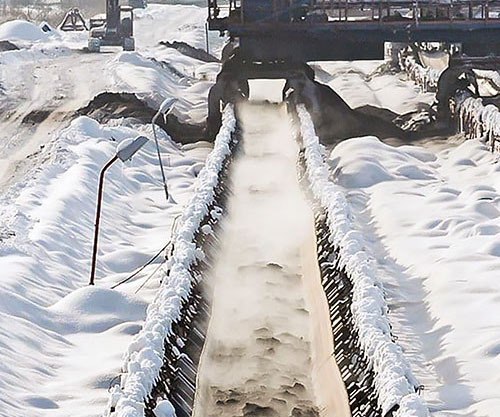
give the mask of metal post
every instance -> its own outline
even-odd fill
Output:
[[[165,193],[167,203],[169,200],[169,196],[167,184],[163,166],[160,152],[159,148],[159,144],[157,138],[155,125],[157,117],[158,117],[159,113],[157,113],[153,119],[152,124],[153,130],[153,134],[155,142],[157,153],[158,158],[162,176]]]
[[[205,22],[205,29],[206,47],[206,51],[208,55],[210,53],[209,48],[209,37],[208,22]]]
[[[99,180],[97,198],[96,218],[95,219],[94,235],[93,248],[91,266],[90,280],[89,285],[94,285],[95,278],[96,264],[98,245],[99,226],[100,222],[101,207],[103,191],[103,187],[105,171],[118,159],[118,155],[115,155],[105,164],[100,173]]]

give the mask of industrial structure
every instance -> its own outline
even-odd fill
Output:
[[[372,0],[321,0],[230,0],[228,7],[219,5],[217,0],[209,0],[209,29],[223,32],[227,31],[231,37],[239,40],[242,55],[258,61],[288,60],[301,61],[383,59],[385,42],[413,43],[418,42],[437,42],[460,43],[465,54],[479,56],[500,51],[500,2],[496,0],[455,0],[444,3],[429,0],[425,1],[403,0],[392,1]]]
[[[126,51],[133,51],[135,48],[135,42],[133,36],[133,7],[120,5],[118,0],[106,0],[106,15],[105,19],[90,19],[90,28],[88,46],[89,52],[99,52],[102,46],[121,46]]]
[[[303,83],[314,82],[314,72],[306,64],[311,61],[361,60],[384,60],[385,44],[392,43],[395,57],[398,50],[412,44],[416,52],[422,44],[436,43],[442,45],[453,57],[450,61],[450,71],[446,71],[441,86],[452,95],[455,85],[464,86],[456,80],[466,75],[474,85],[471,63],[483,69],[498,69],[498,61],[495,57],[500,51],[500,0],[454,0],[450,2],[407,0],[233,0],[220,5],[218,0],[208,0],[208,26],[210,30],[229,35],[231,42],[228,46],[229,52],[223,52],[223,68],[209,97],[208,133],[213,138],[220,125],[220,103],[234,100],[248,95],[248,80],[262,78],[283,78],[300,89],[307,89]]]

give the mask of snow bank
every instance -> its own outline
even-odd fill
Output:
[[[174,251],[166,266],[170,273],[165,277],[157,296],[148,308],[147,317],[139,334],[135,336],[126,353],[124,368],[127,372],[122,376],[121,387],[115,386],[112,391],[108,409],[114,408],[114,417],[138,417],[144,415],[144,402],[151,391],[157,379],[164,360],[164,342],[172,330],[172,324],[180,319],[180,311],[183,301],[189,297],[191,283],[193,279],[190,268],[204,255],[194,242],[194,238],[213,201],[215,194],[215,188],[218,184],[220,171],[224,162],[230,154],[230,148],[236,123],[233,106],[229,105],[224,110],[222,127],[215,141],[214,148],[207,158],[205,166],[199,174],[195,193],[183,213],[173,241]],[[163,415],[170,415],[167,403],[161,407]]]
[[[362,234],[362,247],[366,254],[373,254],[376,276],[384,286],[385,299],[389,307],[389,319],[414,376],[426,388],[421,395],[432,416],[496,416],[500,407],[500,337],[500,282],[497,277],[500,266],[500,168],[497,155],[492,153],[484,143],[474,139],[451,145],[441,151],[425,147],[410,146],[392,147],[373,137],[347,139],[333,149],[327,162],[331,178],[344,195],[349,209],[351,233]],[[372,172],[380,181],[365,182],[366,174]]]
[[[165,97],[177,97],[174,113],[181,121],[201,124],[205,122],[208,109],[207,101],[208,93],[213,84],[219,65],[211,66],[209,70],[213,76],[208,82],[204,77],[197,78],[195,73],[194,68],[204,67],[191,58],[184,58],[185,61],[189,61],[193,74],[190,76],[185,66],[178,70],[172,65],[165,61],[161,62],[147,57],[137,52],[121,52],[105,67],[111,76],[114,91],[121,92],[125,91],[132,92],[145,101],[153,108],[157,108]]]
[[[428,415],[428,411],[418,396],[415,396],[415,389],[419,385],[413,375],[400,347],[392,341],[383,288],[374,271],[374,260],[365,246],[362,235],[353,230],[350,210],[342,189],[329,180],[329,172],[324,159],[323,150],[315,133],[313,123],[305,107],[301,105],[297,108],[301,124],[300,129],[305,149],[306,173],[310,182],[313,194],[327,213],[331,237],[338,248],[342,265],[350,276],[354,283],[352,309],[356,327],[359,333],[361,346],[368,362],[373,367],[379,404],[384,415],[394,406],[399,404],[398,417],[424,417]],[[374,171],[373,180],[377,182],[380,172]]]
[[[14,41],[16,40],[32,42],[37,42],[46,41],[48,37],[47,33],[43,32],[38,26],[32,23],[22,20],[12,20],[14,21],[9,21],[0,25],[0,40],[7,40]]]
[[[202,164],[208,152],[206,147],[197,146],[179,152],[162,130],[157,131],[170,189],[178,204],[166,204],[154,141],[147,142],[129,163],[114,163],[106,173],[100,232],[96,287],[88,287],[98,174],[101,167],[116,153],[116,144],[142,134],[152,139],[151,126],[104,126],[86,117],[79,117],[51,139],[39,153],[41,161],[30,166],[25,178],[0,195],[0,268],[2,272],[0,289],[0,416],[55,417],[99,415],[105,407],[108,398],[107,387],[120,369],[122,352],[146,315],[146,308],[155,295],[159,283],[155,276],[139,294],[134,294],[141,282],[158,265],[152,265],[134,279],[114,290],[108,289],[144,263],[168,241],[173,221],[192,194],[198,166]]]
[[[442,71],[440,71],[430,67],[425,67],[419,64],[415,58],[409,50],[401,50],[399,53],[399,63],[401,70],[406,71],[409,75],[411,79],[421,86],[424,92],[433,91],[437,91],[438,82]]]

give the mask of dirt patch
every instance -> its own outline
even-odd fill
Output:
[[[498,95],[487,97],[482,97],[483,104],[486,106],[487,105],[491,105],[489,104],[495,105],[495,106],[500,108],[500,94]]]
[[[33,124],[33,125],[42,123],[44,121],[51,115],[52,111],[53,110],[34,110],[24,116],[22,120],[23,125],[24,124]]]
[[[288,80],[284,90],[293,89],[288,98],[297,103],[304,103],[310,113],[318,135],[323,143],[331,145],[349,138],[370,135],[374,135],[382,139],[387,138],[395,138],[405,141],[409,140],[409,134],[388,120],[393,116],[384,109],[376,109],[372,106],[359,109],[353,109],[331,88],[310,78],[304,77],[304,79],[294,80]]]
[[[87,106],[83,107],[78,110],[78,114],[90,117],[102,123],[115,119],[122,118],[132,118],[144,123],[150,123],[152,118],[156,114],[156,109],[151,108],[134,94],[130,93],[117,93],[105,92],[99,94],[92,99]],[[201,140],[205,140],[205,127],[200,125],[194,125],[180,122],[178,118],[173,114],[168,114],[166,124],[162,118],[158,118],[157,124],[179,143],[193,143]]]
[[[199,60],[203,62],[214,62],[218,63],[220,60],[208,53],[202,49],[196,48],[190,45],[185,42],[180,42],[176,41],[172,42],[165,41],[161,41],[160,44],[161,45],[178,50],[182,54],[195,59]]]
[[[384,120],[389,123],[394,123],[394,120],[400,115],[390,110],[370,105],[364,105],[355,109],[355,111],[366,115],[371,117],[375,117]]]
[[[128,93],[117,93],[105,92],[99,94],[92,99],[88,105],[78,110],[78,114],[91,117],[101,122],[106,122],[113,119],[122,118],[134,118],[145,122],[151,120],[155,113],[155,111],[149,107],[134,94]],[[161,119],[157,123],[163,127]]]
[[[14,50],[18,50],[21,49],[11,42],[6,40],[2,40],[1,42],[0,40],[0,52],[10,51]]]

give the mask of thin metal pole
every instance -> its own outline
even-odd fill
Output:
[[[159,145],[157,138],[156,132],[155,125],[158,115],[159,117],[159,112],[153,117],[152,124],[153,130],[153,134],[156,146],[157,154],[161,171],[164,187],[166,198],[167,204],[169,200],[169,194],[165,175],[160,152]]]
[[[103,187],[105,171],[119,158],[115,155],[105,164],[100,173],[99,180],[97,198],[97,203],[94,233],[93,248],[91,265],[90,280],[89,285],[94,285],[96,268],[96,264],[98,245],[99,227],[100,223],[101,207],[103,192]]]
[[[205,22],[205,28],[206,46],[206,51],[208,55],[210,53],[209,48],[209,35],[208,26],[208,22]]]

